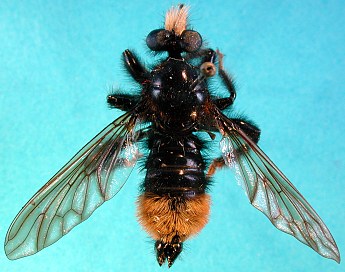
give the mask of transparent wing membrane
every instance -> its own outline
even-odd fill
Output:
[[[276,228],[293,236],[303,243],[309,246],[321,255],[334,260],[340,263],[340,255],[336,244],[330,232],[319,216],[305,199],[284,175],[259,147],[234,123],[229,119],[220,113],[218,121],[219,128],[223,135],[220,146],[225,162],[229,167],[233,168],[252,205],[265,214]]]
[[[129,176],[135,164],[138,154],[135,142],[137,135],[135,128],[136,118],[127,112],[109,125],[85,146],[52,178],[41,188],[21,210],[12,223],[5,239],[5,251],[8,259],[16,259],[34,254],[55,242],[70,231],[74,227],[88,218],[98,207],[111,198],[121,189]]]

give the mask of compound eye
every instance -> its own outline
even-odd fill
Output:
[[[163,29],[158,29],[151,31],[148,35],[146,39],[146,43],[149,48],[154,51],[164,51],[167,45],[167,41],[170,39],[171,33],[170,31]]]
[[[184,51],[189,52],[194,52],[198,50],[201,47],[202,43],[202,39],[201,35],[197,32],[192,30],[186,30],[182,32],[181,37],[181,38],[183,42],[183,47]]]

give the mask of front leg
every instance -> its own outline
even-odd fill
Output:
[[[123,59],[125,67],[132,77],[136,81],[142,85],[146,84],[150,79],[150,74],[142,64],[140,63],[138,59],[131,51],[127,49],[123,53]],[[124,94],[120,92],[119,92],[108,95],[107,102],[111,108],[117,108],[124,111],[128,111],[132,109],[140,100],[140,95],[134,95]]]
[[[202,58],[202,62],[200,66],[204,63],[206,62],[210,62],[214,64],[215,64],[218,55],[219,62],[218,60],[218,67],[219,71],[218,72],[220,76],[223,83],[228,91],[229,91],[230,95],[229,97],[216,99],[213,101],[216,106],[221,110],[223,110],[232,105],[236,97],[236,90],[233,81],[229,75],[224,69],[223,64],[223,58],[224,56],[219,50],[215,51],[214,50],[209,48],[210,49],[204,49],[194,53],[190,53],[186,55],[185,59],[187,60],[191,60],[197,58]]]
[[[224,55],[217,49],[217,53],[219,60],[218,66],[219,68],[219,72],[218,72],[223,82],[223,83],[227,89],[229,91],[230,95],[229,97],[216,99],[214,100],[214,104],[221,110],[223,110],[232,105],[235,100],[236,96],[236,90],[233,81],[226,71],[224,70],[223,63],[223,59]]]
[[[134,80],[141,84],[143,84],[149,80],[150,78],[150,74],[144,66],[140,63],[138,59],[131,51],[127,49],[123,53],[123,58],[125,66],[128,72],[130,73]]]
[[[187,53],[184,59],[187,61],[189,61],[195,59],[202,58],[202,63],[205,62],[210,62],[215,63],[217,55],[215,51],[213,49],[207,48],[208,49],[203,49],[196,52],[191,53]]]

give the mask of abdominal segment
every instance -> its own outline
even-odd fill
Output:
[[[146,192],[138,197],[137,204],[137,212],[138,220],[145,230],[153,239],[161,241],[164,243],[171,243],[174,237],[178,236],[180,238],[180,242],[183,242],[192,236],[197,234],[207,224],[210,210],[210,196],[204,193],[192,195],[172,195],[168,194],[160,195],[150,192]]]

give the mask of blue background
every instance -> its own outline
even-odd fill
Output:
[[[93,136],[121,113],[107,108],[105,98],[114,86],[130,91],[136,87],[125,74],[120,58],[123,49],[133,48],[147,64],[154,62],[144,43],[146,35],[152,30],[162,26],[165,12],[175,1],[10,1],[2,0],[0,6],[0,116],[0,180],[0,238],[4,239],[8,226],[19,210],[33,194]],[[257,122],[262,130],[261,146],[304,195],[327,224],[344,256],[345,246],[344,126],[345,16],[345,5],[343,1],[229,1],[191,1],[191,22],[212,48],[219,48],[226,54],[225,67],[235,76],[238,93],[235,108]],[[199,235],[185,244],[185,251],[169,271],[344,271],[345,265],[323,258],[290,236],[276,230],[264,216],[250,205],[231,172],[220,171],[216,176],[212,192],[213,205],[210,222]],[[8,261],[4,253],[0,251],[0,271],[163,271],[156,262],[152,242],[138,224],[135,217],[135,202],[142,175],[135,170],[122,191],[94,213],[92,217],[54,245],[33,256],[15,261]],[[215,89],[221,85],[215,82]]]

